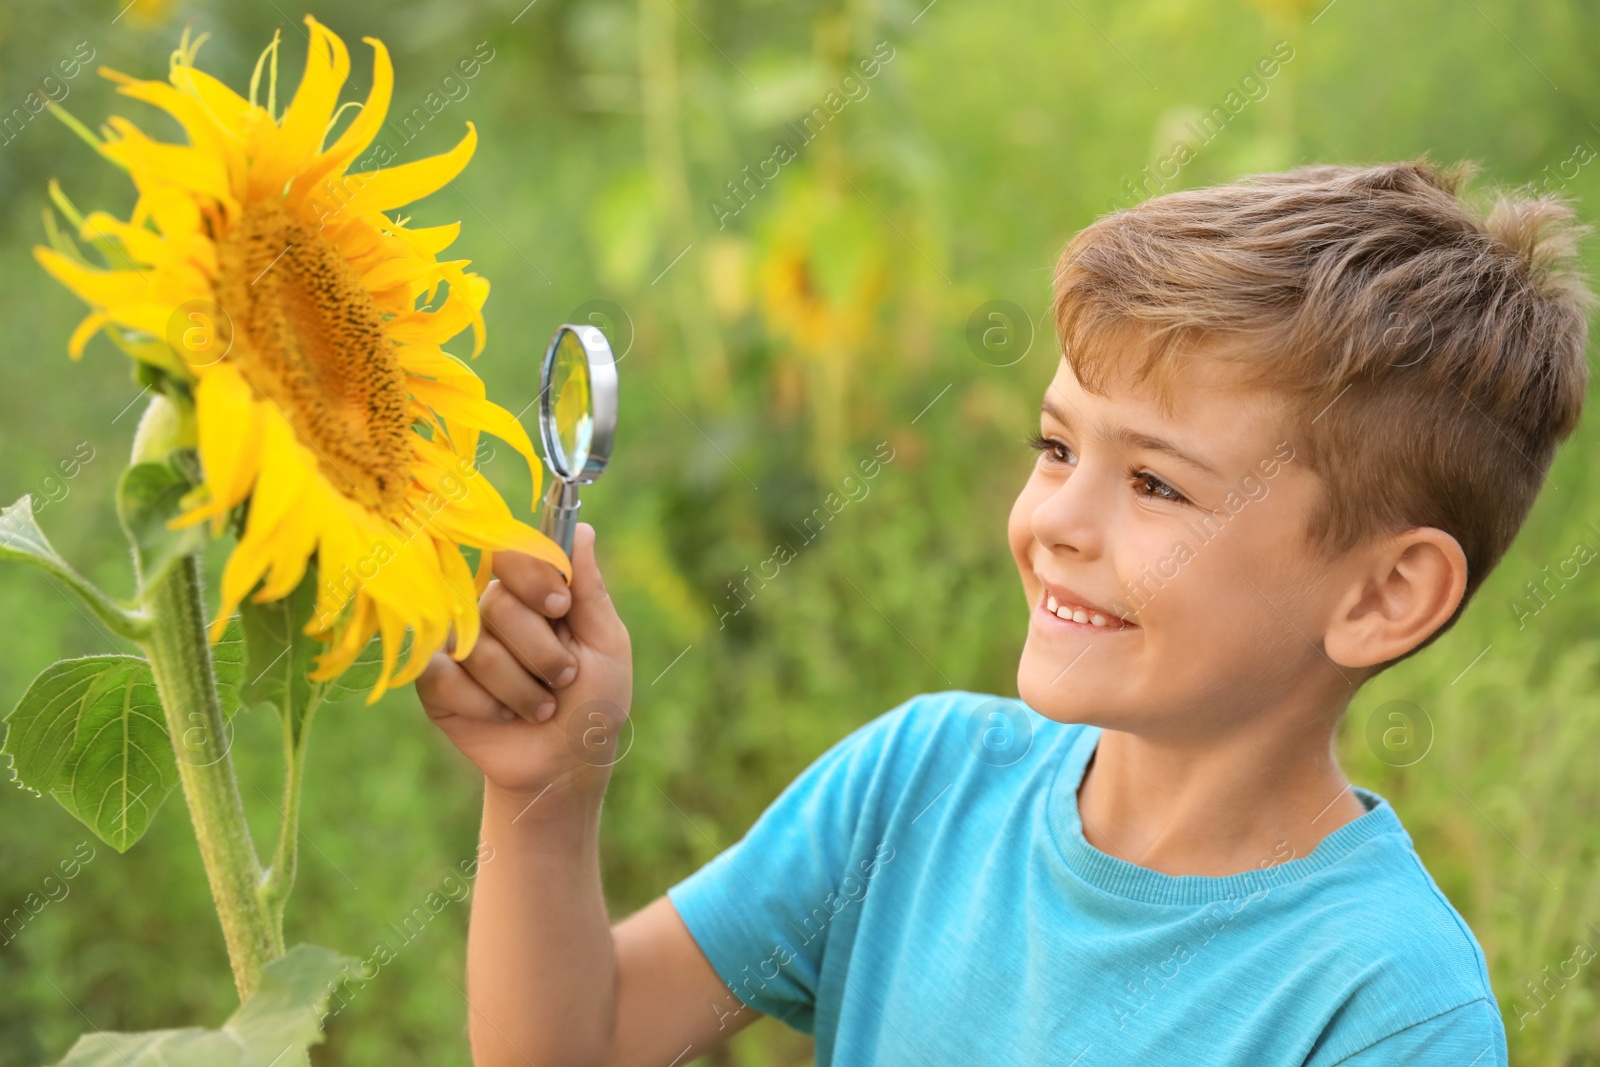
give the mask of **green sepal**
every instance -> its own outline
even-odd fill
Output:
[[[183,511],[183,499],[196,488],[196,484],[178,462],[183,453],[193,449],[181,449],[172,453],[170,459],[134,463],[125,469],[119,479],[116,496],[118,517],[136,557],[142,589],[156,585],[170,566],[181,557],[204,551],[206,539],[203,521],[180,529],[169,529],[166,523]]]
[[[135,1033],[101,1032],[83,1035],[54,1067],[303,1067],[309,1063],[308,1047],[323,1042],[322,1023],[340,975],[354,960],[319,946],[300,944],[264,967],[259,986],[218,1030],[195,1027]]]
[[[6,735],[0,753],[11,755],[13,776],[22,786],[41,794],[48,792],[112,848],[123,853],[143,835],[158,808],[180,780],[155,681],[147,661],[136,656],[106,655],[58,661],[39,674],[6,718]]]

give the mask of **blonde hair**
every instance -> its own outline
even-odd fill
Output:
[[[1054,316],[1065,356],[1086,390],[1102,392],[1108,372],[1126,362],[1126,330],[1149,342],[1131,380],[1149,381],[1170,412],[1173,380],[1185,357],[1231,363],[1243,384],[1265,387],[1287,400],[1286,434],[1327,491],[1308,519],[1307,545],[1330,560],[1375,536],[1428,525],[1455,537],[1469,565],[1465,592],[1454,614],[1409,656],[1449,629],[1511,542],[1534,502],[1558,446],[1578,424],[1587,385],[1587,311],[1594,298],[1577,269],[1577,239],[1587,232],[1563,197],[1498,193],[1486,211],[1462,202],[1457,189],[1477,168],[1467,162],[1443,169],[1426,159],[1369,166],[1313,165],[1158,197],[1100,218],[1075,236],[1061,256],[1054,279]]]

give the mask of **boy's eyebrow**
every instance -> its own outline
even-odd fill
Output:
[[[1157,452],[1170,456],[1214,477],[1221,478],[1222,474],[1216,467],[1202,458],[1164,439],[1122,426],[1107,428],[1102,426],[1097,428],[1100,436],[1117,447]],[[1046,395],[1040,410],[1071,430],[1073,423],[1066,413]]]

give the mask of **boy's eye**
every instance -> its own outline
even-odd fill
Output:
[[[1136,484],[1136,489],[1153,498],[1178,503],[1184,503],[1188,500],[1176,489],[1158,477],[1148,472],[1131,471],[1130,475]]]
[[[1136,492],[1153,499],[1177,503],[1188,503],[1187,498],[1178,490],[1151,472],[1129,469],[1128,474]],[[1038,452],[1043,453],[1048,461],[1075,467],[1077,460],[1076,455],[1068,445],[1054,438],[1047,438],[1038,432],[1032,432],[1028,438],[1028,445]]]
[[[1055,462],[1059,462],[1076,465],[1076,456],[1067,444],[1052,438],[1047,438],[1035,430],[1028,437],[1028,445],[1038,452],[1047,454],[1047,458]]]

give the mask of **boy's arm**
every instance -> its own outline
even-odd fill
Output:
[[[608,1067],[652,1067],[687,1063],[716,1047],[761,1016],[738,1000],[721,980],[692,937],[670,900],[664,895],[615,926],[614,939],[618,970],[618,1026]]]
[[[483,824],[484,845],[473,902],[468,954],[472,1046],[477,1066],[603,1064],[612,1067],[658,1067],[689,1062],[724,1041],[759,1015],[739,1002],[718,977],[665,895],[613,927],[608,920],[600,883],[597,845],[598,811],[572,811],[555,804],[536,817],[548,795],[528,808],[529,798],[486,787]]]
[[[688,1047],[690,1059],[755,1017],[755,1011],[740,1012],[668,902],[657,902],[612,930],[601,887],[598,854],[599,813],[611,769],[605,742],[617,735],[632,703],[631,644],[594,563],[594,528],[581,522],[575,537],[571,592],[552,567],[523,553],[496,553],[495,578],[480,600],[483,631],[465,660],[437,651],[416,685],[428,717],[485,773],[484,815],[468,948],[469,1033],[477,1067],[669,1063]]]

